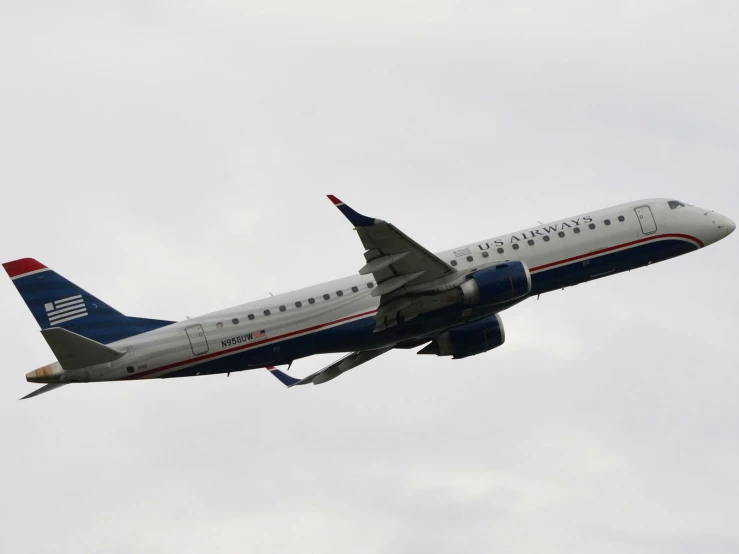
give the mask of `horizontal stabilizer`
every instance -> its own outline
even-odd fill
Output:
[[[113,361],[123,356],[126,352],[117,350],[62,328],[56,327],[41,330],[41,332],[63,369],[69,370],[82,368]]]
[[[37,389],[31,393],[21,398],[21,400],[30,398],[49,392],[69,383],[50,383],[46,385]]]

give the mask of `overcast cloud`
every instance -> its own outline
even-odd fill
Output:
[[[645,197],[670,196],[739,218],[739,19],[736,2],[369,2],[221,2],[0,2],[0,112],[1,260],[33,256],[129,315],[181,319],[353,273],[363,264],[361,243],[323,195],[332,192],[361,211],[390,221],[435,251],[582,212]],[[263,370],[214,377],[71,386],[30,401],[16,401],[33,389],[23,374],[54,359],[11,281],[0,286],[0,330],[5,357],[0,375],[0,551],[39,553],[363,552],[739,553],[739,391],[736,235],[695,254],[527,301],[504,315],[508,341],[501,349],[460,362],[394,351],[324,386],[286,390]],[[336,356],[298,360],[291,373],[305,376]]]

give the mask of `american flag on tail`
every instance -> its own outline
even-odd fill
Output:
[[[82,295],[76,295],[44,304],[49,321],[49,325],[54,326],[72,320],[87,316],[88,314]]]

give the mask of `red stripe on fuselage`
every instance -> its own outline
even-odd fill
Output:
[[[134,375],[122,377],[122,380],[128,380],[140,378],[154,373],[166,371],[182,366],[201,362],[210,359],[230,354],[236,352],[255,348],[268,343],[317,330],[336,324],[346,322],[354,319],[358,319],[376,313],[376,310],[372,310],[321,324],[284,334],[225,350],[208,354],[195,358],[186,361],[178,362],[150,370]]]
[[[199,363],[207,360],[258,347],[268,343],[328,327],[333,325],[375,314],[376,309],[351,316],[284,334],[225,350],[208,354],[188,360],[174,363],[133,375],[122,377],[121,380],[133,380],[157,373],[163,372],[180,367]],[[665,234],[637,240],[554,262],[531,268],[532,272],[544,270],[555,266],[572,262],[610,252],[622,248],[626,248],[653,240],[668,238],[677,238],[693,242],[703,247],[703,242],[696,238],[685,234]]]
[[[553,262],[539,266],[530,269],[531,272],[539,271],[545,269],[599,255],[623,248],[627,248],[639,244],[654,240],[669,238],[678,238],[691,241],[697,243],[700,247],[704,247],[704,243],[700,240],[689,235],[683,234],[662,234],[633,241],[580,255]]]

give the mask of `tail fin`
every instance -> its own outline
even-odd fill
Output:
[[[127,317],[97,298],[34,259],[25,258],[3,264],[3,266],[32,313],[42,330],[52,328],[62,328],[101,343],[106,344],[171,324],[173,322],[140,318]]]

